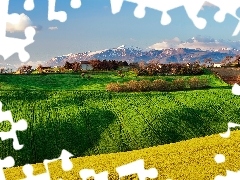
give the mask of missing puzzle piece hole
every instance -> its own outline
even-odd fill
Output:
[[[214,20],[220,23],[222,23],[223,22],[225,18],[225,14],[220,11],[218,11],[214,16]]]
[[[30,58],[30,57],[29,53],[28,53],[24,51],[23,52],[19,52],[19,56],[18,54],[20,60],[23,62],[27,62]]]
[[[207,21],[203,18],[196,18],[193,22],[195,26],[199,29],[204,29],[206,27]]]
[[[30,43],[34,42],[33,37],[35,36],[36,32],[36,30],[32,27],[27,27],[24,32],[26,37],[26,40],[32,42]],[[18,53],[20,55],[18,55],[20,60],[23,62],[25,62],[29,60],[30,58],[30,56],[28,52],[24,51],[24,48],[23,51],[22,51]]]
[[[24,9],[27,11],[32,11],[34,9],[35,5],[34,4],[34,0],[25,0],[24,5]]]
[[[134,11],[134,16],[138,18],[143,18],[144,17],[146,13],[145,8],[144,6],[140,6],[140,5],[136,7]]]
[[[16,124],[18,128],[18,131],[23,131],[27,129],[28,125],[26,121],[27,120],[22,119],[20,120],[16,123]]]
[[[161,18],[161,22],[159,22],[163,25],[167,25],[171,23],[171,19],[170,15],[165,12],[164,11]]]
[[[76,9],[81,7],[81,0],[71,0],[70,5],[72,8]]]
[[[33,167],[31,166],[33,165],[27,164],[23,166],[23,171],[24,173],[27,177],[32,176],[33,172]]]
[[[2,167],[9,168],[14,166],[15,164],[15,162],[12,156],[10,156],[6,157],[4,160],[0,160],[0,164]],[[3,167],[2,165],[3,163]]]
[[[16,13],[15,13],[8,15],[8,20],[7,18],[8,23],[13,24],[19,24],[20,20],[20,15]]]

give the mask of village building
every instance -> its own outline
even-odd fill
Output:
[[[80,63],[81,69],[86,71],[89,70],[93,70],[93,66],[87,61],[80,61]]]
[[[222,65],[221,63],[214,63],[213,66],[214,67],[220,68]]]

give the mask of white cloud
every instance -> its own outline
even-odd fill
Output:
[[[231,48],[240,49],[240,41],[232,41],[216,40],[210,37],[197,36],[187,40],[188,41],[180,41],[180,39],[176,37],[174,39],[170,40],[165,40],[161,42],[157,43],[154,44],[149,47],[150,49],[154,49],[158,50],[170,48],[185,48],[194,49],[199,48],[203,50],[217,50],[223,48]]]
[[[50,27],[47,29],[52,30],[58,30],[58,27],[54,26],[56,27]]]
[[[30,27],[32,23],[29,17],[23,13],[19,15],[14,14],[14,16],[12,15],[10,15],[9,20],[11,22],[7,22],[6,25],[7,31],[13,33],[13,32],[24,31],[29,25]],[[19,20],[18,23],[15,24],[12,22],[16,20],[17,19]]]

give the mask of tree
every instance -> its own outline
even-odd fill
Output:
[[[235,61],[233,62],[237,63],[237,66],[240,67],[240,55],[236,55],[235,57]]]
[[[233,57],[234,56],[227,56],[220,62],[228,66],[230,66],[231,65],[231,61]]]
[[[43,72],[42,66],[43,67],[40,63],[36,69],[38,70],[39,74],[42,74]]]
[[[72,64],[67,61],[66,60],[64,67],[66,69],[73,69],[72,66]]]
[[[19,66],[18,71],[20,71],[20,74],[31,74],[32,70],[33,72],[32,66],[28,65],[24,65],[20,67]]]
[[[145,69],[146,65],[145,67],[145,63],[146,62],[142,61],[138,63],[140,69]]]
[[[93,70],[100,70],[101,68],[101,61],[99,60],[90,60],[89,62],[93,68]]]
[[[81,70],[81,67],[79,62],[75,62],[72,64],[72,68],[74,72],[77,72]]]

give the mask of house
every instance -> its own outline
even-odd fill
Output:
[[[222,65],[221,63],[214,63],[213,66],[214,67],[220,68]]]
[[[93,66],[87,61],[80,61],[80,65],[82,70],[93,70]]]
[[[63,66],[54,66],[54,68],[61,68]]]
[[[40,65],[40,66],[37,67],[36,69],[37,69],[39,73],[46,73],[51,72],[51,67],[50,66],[48,67],[44,67]]]

